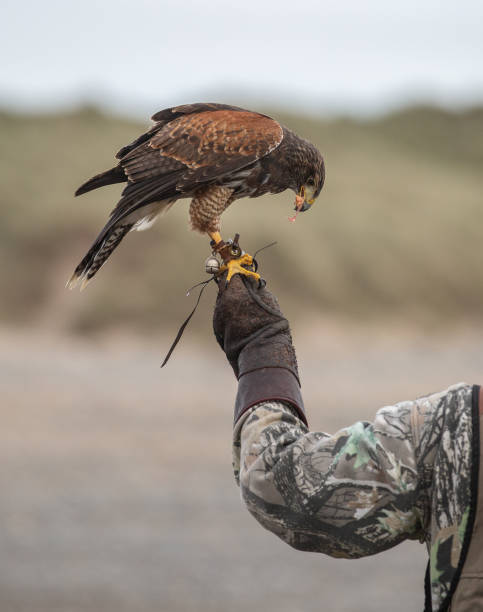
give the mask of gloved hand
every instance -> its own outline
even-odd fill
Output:
[[[288,322],[281,312],[276,299],[265,287],[259,288],[256,282],[247,277],[237,274],[231,280],[228,286],[225,285],[225,276],[220,277],[218,284],[219,291],[215,308],[213,323],[216,339],[226,355],[239,381],[238,393],[235,408],[235,422],[252,406],[263,401],[276,400],[287,402],[297,411],[302,420],[306,422],[300,390],[296,358]]]

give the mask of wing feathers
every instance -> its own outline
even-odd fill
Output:
[[[161,125],[156,125],[151,127],[151,129],[137,138],[129,144],[121,148],[117,153],[115,157],[118,159],[122,159],[129,153],[135,149],[140,145],[149,140],[156,131],[160,129]]]
[[[155,133],[148,145],[159,150],[162,155],[180,161],[190,168],[197,168],[203,166],[218,165],[226,161],[238,160],[240,168],[268,154],[282,142],[283,130],[277,122],[265,116],[247,111],[233,111],[219,110],[205,112],[195,115],[183,116],[168,123]]]
[[[183,115],[187,115],[199,113],[207,111],[218,110],[225,110],[240,111],[245,110],[238,107],[224,104],[214,103],[193,103],[191,104],[182,105],[175,107],[173,107],[159,111],[150,118],[154,121],[165,123]]]
[[[177,199],[179,196],[176,185],[180,177],[175,172],[170,176],[156,177],[146,180],[141,183],[129,183],[122,193],[122,197],[113,211],[112,211],[105,229],[113,226],[139,209],[144,207],[154,202]],[[144,215],[140,214],[140,218]]]
[[[122,160],[122,165],[126,174],[132,182],[141,181],[147,178],[169,174],[175,171],[186,169],[184,165],[176,160],[168,158],[162,157],[159,151],[152,148],[146,144],[140,147],[134,152],[130,153],[127,157]]]
[[[123,182],[127,182],[127,177],[120,165],[96,175],[87,181],[78,188],[75,193],[76,196],[80,195],[102,186]]]

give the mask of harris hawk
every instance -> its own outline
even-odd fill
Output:
[[[98,271],[129,231],[147,229],[161,212],[166,211],[179,199],[191,198],[189,213],[192,229],[209,235],[215,250],[224,244],[220,234],[220,217],[224,210],[234,201],[243,197],[256,197],[269,193],[279,193],[290,188],[296,193],[295,212],[308,210],[322,189],[325,176],[324,161],[317,148],[268,116],[229,105],[210,103],[195,103],[170,108],[157,112],[152,118],[155,125],[117,153],[118,165],[91,178],[77,189],[76,196],[106,185],[127,182],[121,198],[111,213],[106,224],[85,256],[75,270],[67,285],[71,289],[80,281],[82,289]],[[245,267],[253,262],[251,256],[245,254],[241,259],[228,262],[228,281],[235,272],[260,277]]]

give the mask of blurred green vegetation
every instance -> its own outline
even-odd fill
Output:
[[[243,248],[251,252],[276,239],[279,244],[260,255],[261,270],[289,316],[308,321],[315,315],[330,315],[364,322],[395,319],[410,323],[459,324],[465,319],[482,319],[483,295],[482,271],[483,185],[483,108],[457,113],[421,106],[369,121],[342,119],[328,121],[274,112],[270,113],[302,136],[316,143],[326,159],[327,183],[314,208],[290,224],[294,198],[293,193],[236,202],[223,216],[223,236],[230,237],[239,231]],[[180,201],[147,232],[130,234],[83,293],[66,291],[63,284],[92,243],[117,200],[121,186],[111,186],[74,199],[73,192],[87,178],[114,165],[114,153],[148,126],[106,115],[90,107],[75,113],[37,116],[0,113],[0,254],[2,265],[2,293],[0,317],[5,323],[50,325],[65,330],[94,331],[122,325],[139,331],[165,328],[172,333],[190,309],[194,298],[185,299],[186,289],[206,277],[203,262],[210,252],[207,239],[188,230],[187,200]],[[213,293],[201,308],[207,313],[213,301]],[[198,315],[198,326],[206,326],[206,316]]]

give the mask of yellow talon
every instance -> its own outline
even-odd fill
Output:
[[[238,274],[249,276],[256,279],[259,282],[261,278],[260,275],[253,271],[247,269],[243,266],[253,266],[253,258],[250,254],[245,254],[237,259],[231,260],[227,263],[221,266],[220,273],[222,273],[228,270],[226,281],[227,285],[233,276],[233,275]]]

